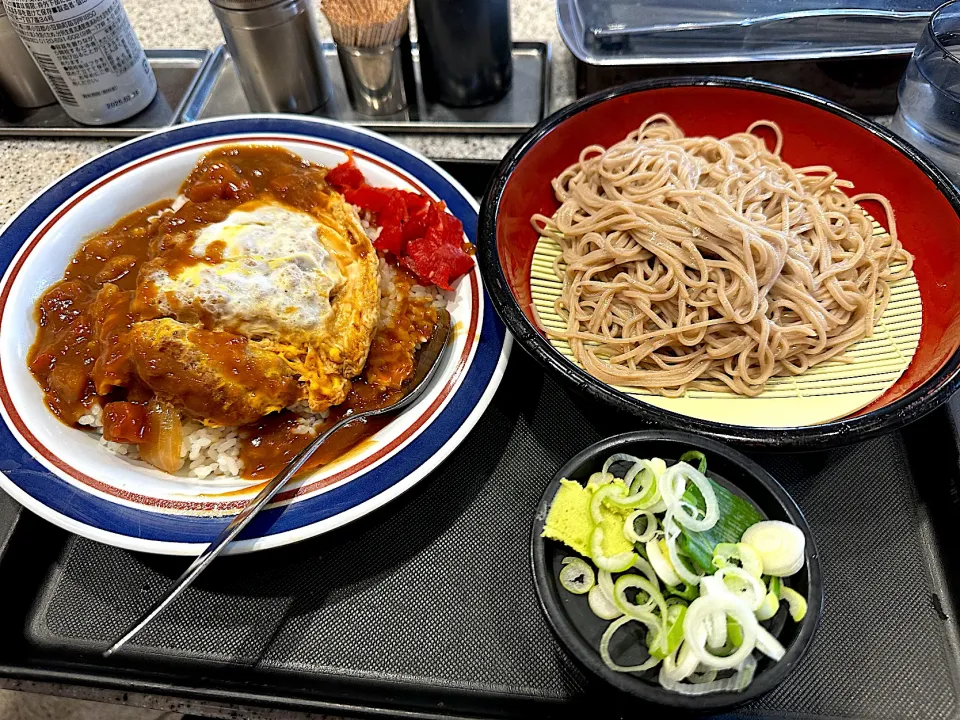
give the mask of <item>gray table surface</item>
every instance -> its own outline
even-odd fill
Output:
[[[96,139],[13,139],[0,139],[0,223],[5,222],[25,203],[44,187],[84,161],[118,144],[118,140]],[[125,0],[124,4],[143,45],[149,48],[212,48],[223,42],[222,34],[207,0]],[[552,109],[562,107],[573,100],[574,90],[573,60],[560,39],[556,25],[555,6],[553,0],[515,0],[512,4],[512,32],[514,40],[536,40],[549,42],[553,52],[552,81]],[[419,135],[392,135],[428,157],[443,159],[500,159],[517,138],[509,135]],[[322,38],[331,38],[326,23],[318,12]]]
[[[7,720],[175,720],[185,713],[209,717],[281,720],[302,720],[321,716],[277,711],[267,711],[228,704],[202,703],[145,694],[124,693],[49,683],[30,683],[0,679],[0,718]],[[119,143],[113,139],[0,139],[0,224],[6,221],[37,192],[79,164]],[[145,48],[212,48],[224,41],[207,0],[123,0],[126,8]],[[551,102],[552,109],[563,107],[574,99],[574,62],[558,36],[554,0],[515,0],[512,4],[513,39],[548,41],[553,52]],[[392,135],[427,156],[439,159],[500,159],[517,138],[507,135],[415,135]],[[328,26],[319,14],[322,37],[329,38]],[[109,709],[98,703],[110,703],[132,707]],[[18,689],[25,694],[5,692]]]
[[[48,683],[29,683],[0,679],[0,716],[6,720],[94,720],[173,720],[184,714],[196,714],[208,717],[283,720],[304,720],[321,716],[268,711],[223,704],[189,702],[145,694],[123,693]],[[41,139],[13,138],[0,140],[0,224],[6,221],[41,189],[86,160],[118,144],[116,139]],[[123,0],[144,48],[212,48],[224,40],[207,0]],[[514,0],[512,7],[512,33],[514,39],[548,41],[552,49],[552,109],[561,107],[574,100],[573,61],[558,35],[554,5],[552,0]],[[393,135],[426,156],[441,159],[501,159],[517,137],[507,135],[417,135]],[[98,704],[70,700],[123,704],[138,708],[112,710]],[[329,38],[327,25],[318,12],[322,37]],[[4,692],[16,689],[34,695]]]

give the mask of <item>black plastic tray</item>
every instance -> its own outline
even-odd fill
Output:
[[[574,665],[552,638],[536,604],[529,567],[529,526],[540,493],[556,469],[582,446],[636,424],[589,405],[545,377],[532,360],[517,351],[494,403],[465,442],[433,476],[383,511],[329,535],[291,547],[244,557],[222,559],[113,664],[97,655],[181,569],[185,560],[139,555],[67,535],[25,512],[0,565],[0,582],[8,608],[0,627],[0,676],[74,683],[293,709],[410,713],[415,716],[555,717],[588,712],[597,717],[636,715]],[[900,433],[818,455],[756,457],[792,492],[808,518],[822,558],[825,586],[824,616],[810,652],[792,676],[775,691],[728,717],[760,717],[948,720],[960,717],[960,684],[955,601],[960,568],[953,538],[960,516],[957,402]]]
[[[858,112],[873,115],[893,115],[897,106],[897,90],[911,53],[907,51],[897,54],[859,58],[821,59],[760,62],[740,62],[672,65],[610,66],[596,66],[575,60],[575,84],[577,97],[638,80],[694,74],[749,78],[768,81],[811,92],[839,103]]]
[[[517,348],[495,401],[462,446],[429,478],[393,504],[337,532],[287,548],[220,561],[135,644],[109,664],[97,655],[183,568],[186,560],[134,554],[72,536],[23,511],[0,493],[0,585],[5,611],[0,622],[0,677],[193,700],[305,711],[419,717],[637,717],[648,709],[623,705],[608,689],[583,674],[556,643],[537,608],[529,563],[529,530],[537,500],[554,472],[573,454],[600,438],[641,426],[591,405],[547,377]],[[819,454],[754,457],[791,491],[809,520],[821,555],[825,584],[825,613],[810,652],[796,672],[774,692],[726,717],[855,720],[960,720],[960,649],[956,620],[960,590],[960,556],[955,532],[960,525],[960,395],[952,403],[905,430],[866,443]],[[493,169],[488,163],[464,161],[443,164],[477,195]]]

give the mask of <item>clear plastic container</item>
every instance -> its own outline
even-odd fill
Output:
[[[917,148],[942,169],[956,183],[960,184],[960,0],[956,0],[941,7],[931,18],[929,24],[915,50],[899,87],[899,106],[890,128]]]
[[[560,32],[574,56],[592,65],[626,65],[749,62],[852,57],[908,53],[918,41],[931,12],[941,3],[935,0],[558,0],[557,9]]]

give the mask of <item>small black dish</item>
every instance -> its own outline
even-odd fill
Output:
[[[694,711],[715,711],[741,705],[772,689],[788,676],[809,646],[815,632],[822,609],[823,589],[819,559],[808,525],[797,505],[772,476],[746,456],[718,442],[688,433],[674,431],[656,430],[628,433],[609,438],[587,448],[567,462],[548,485],[537,508],[532,530],[532,557],[534,581],[542,609],[555,635],[581,665],[617,689],[648,702]],[[789,579],[789,585],[808,600],[808,613],[799,624],[786,617],[786,604],[782,603],[778,615],[762,624],[786,647],[787,653],[777,664],[766,658],[759,659],[754,680],[745,691],[688,696],[672,692],[660,686],[656,678],[659,667],[642,674],[613,672],[603,662],[598,651],[601,635],[610,622],[597,618],[590,609],[586,595],[573,595],[562,588],[558,580],[563,558],[576,554],[558,542],[541,537],[548,510],[563,477],[585,483],[592,473],[600,471],[605,459],[615,453],[627,453],[642,457],[660,457],[671,465],[687,450],[701,450],[707,457],[707,474],[712,480],[752,503],[766,519],[784,520],[800,527],[806,538],[806,556],[804,569]],[[622,664],[641,662],[646,653],[638,650],[638,656],[615,655]]]

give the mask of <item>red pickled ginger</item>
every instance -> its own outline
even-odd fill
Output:
[[[473,258],[467,251],[469,244],[464,241],[462,222],[446,211],[445,204],[416,193],[392,188],[376,188],[366,183],[362,173],[354,162],[352,153],[348,152],[348,160],[329,171],[326,177],[328,182],[343,195],[346,201],[372,214],[374,224],[380,228],[380,235],[372,242],[378,250],[392,254],[422,282],[450,290],[452,282],[469,272],[473,266]]]

